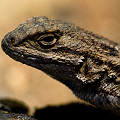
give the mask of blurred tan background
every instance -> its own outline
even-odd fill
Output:
[[[112,40],[120,43],[120,0],[0,0],[0,39],[1,41],[6,33],[12,30],[22,22],[29,18],[33,16],[47,16],[51,18],[58,19],[62,19],[67,21],[72,22],[88,30],[92,31],[96,33],[104,36]],[[0,98],[8,97],[10,98],[17,99],[23,101],[32,108],[38,107],[40,108],[49,105],[56,105],[65,104],[70,102],[81,101],[76,98],[73,94],[67,87],[55,80],[51,78],[42,72],[33,68],[27,66],[17,62],[13,60],[3,53],[3,52],[0,46]]]

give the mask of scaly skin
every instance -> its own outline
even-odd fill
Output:
[[[12,58],[23,63],[41,70],[52,77],[61,82],[70,88],[76,96],[91,103],[96,106],[104,109],[120,113],[120,45],[109,40],[101,36],[95,34],[91,32],[85,30],[79,27],[77,27],[73,24],[69,23],[59,20],[52,20],[46,17],[34,17],[21,24],[14,30],[7,34],[2,41],[2,47],[5,53],[7,54]]]
[[[13,113],[6,111],[4,111],[0,110],[0,120],[37,120],[25,114],[21,114]]]

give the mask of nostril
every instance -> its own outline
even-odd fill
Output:
[[[10,37],[12,38],[10,39],[12,44],[16,43],[15,42],[15,38],[14,37]]]
[[[9,45],[13,45],[15,42],[15,37],[11,34],[9,34],[7,38],[6,36],[6,41]]]

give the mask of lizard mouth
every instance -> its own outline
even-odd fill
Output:
[[[17,50],[16,48],[10,46],[8,42],[7,41],[3,39],[2,42],[2,48],[5,53],[13,59],[17,61],[22,62],[24,64],[26,64],[30,66],[34,67],[38,69],[42,69],[40,67],[40,65],[44,65],[44,67],[47,66],[51,66],[52,68],[59,67],[59,69],[61,68],[62,71],[65,71],[63,70],[62,69],[66,68],[68,70],[66,71],[74,72],[79,71],[79,70],[82,66],[83,65],[82,61],[79,65],[74,65],[69,63],[67,64],[61,63],[63,62],[59,62],[55,60],[54,60],[51,58],[49,58],[45,59],[45,58],[41,56],[37,57],[39,56],[33,56],[30,54],[25,54],[24,51]]]

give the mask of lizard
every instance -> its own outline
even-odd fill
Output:
[[[38,17],[33,17],[29,19],[22,23],[12,31],[6,34],[2,41],[1,45],[4,52],[13,59],[22,63],[38,69],[44,72],[53,78],[59,81],[64,84],[71,89],[74,94],[79,98],[88,102],[99,108],[110,111],[120,113],[120,45],[102,36],[86,30],[72,23],[69,23],[62,20],[58,20],[47,18],[49,17],[42,16]]]

